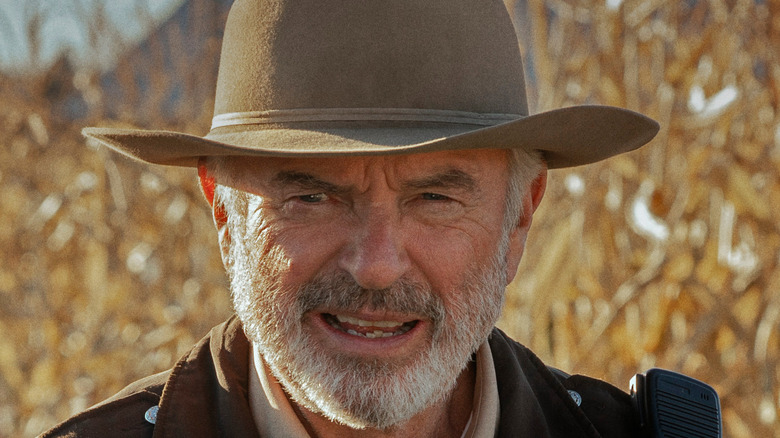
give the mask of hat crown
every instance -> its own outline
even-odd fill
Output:
[[[215,115],[231,113],[295,109],[360,108],[409,108],[528,115],[519,45],[509,14],[501,0],[236,0],[230,12],[224,35],[215,103]]]

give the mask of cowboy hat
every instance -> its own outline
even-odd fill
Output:
[[[83,134],[133,158],[164,165],[195,166],[200,156],[229,155],[278,156],[327,156],[411,153],[474,148],[518,148],[540,151],[550,169],[590,163],[637,148],[651,140],[659,130],[657,122],[629,110],[604,106],[573,106],[529,116],[519,47],[510,16],[501,0],[235,0],[225,27],[215,101],[215,114],[210,132],[205,137],[169,131],[101,128],[84,128]]]

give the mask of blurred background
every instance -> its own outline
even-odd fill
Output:
[[[774,212],[780,197],[780,0],[506,0],[517,25],[533,112],[576,104],[599,103],[627,107],[655,118],[663,125],[657,138],[644,149],[590,166],[552,172],[546,198],[535,218],[526,254],[515,282],[510,287],[500,326],[557,368],[601,378],[627,390],[630,377],[655,365],[680,371],[712,384],[721,396],[726,437],[780,437],[780,332],[780,220]],[[205,134],[209,126],[222,29],[231,0],[0,0],[0,291],[0,436],[33,436],[118,391],[132,380],[169,368],[192,344],[232,313],[211,219],[192,170],[141,165],[84,141],[79,132],[85,126],[141,127]]]

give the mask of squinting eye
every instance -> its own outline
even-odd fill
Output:
[[[315,194],[310,194],[298,196],[298,199],[306,203],[315,203],[322,202],[326,200],[327,200],[327,195],[323,193],[317,193]]]
[[[424,200],[438,201],[442,201],[450,199],[447,196],[434,193],[423,193],[422,196]]]

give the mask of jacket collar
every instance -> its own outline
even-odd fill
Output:
[[[155,436],[211,436],[215,433],[225,436],[259,437],[249,403],[249,372],[251,345],[244,334],[240,321],[235,316],[214,328],[209,335],[197,344],[173,369],[162,393],[155,428]],[[574,403],[565,387],[531,351],[512,340],[499,330],[494,328],[489,343],[495,367],[500,405],[500,417],[496,436],[573,437],[600,437],[599,433],[581,408]],[[620,400],[612,402],[599,399],[590,401],[604,412],[613,411],[611,404],[625,408],[625,400],[620,398],[620,391],[607,384],[590,379],[587,383],[587,388],[595,388],[594,395],[607,394]],[[622,418],[606,419],[620,423]],[[615,412],[625,413],[624,409],[615,409]],[[589,402],[586,396],[583,405]]]

